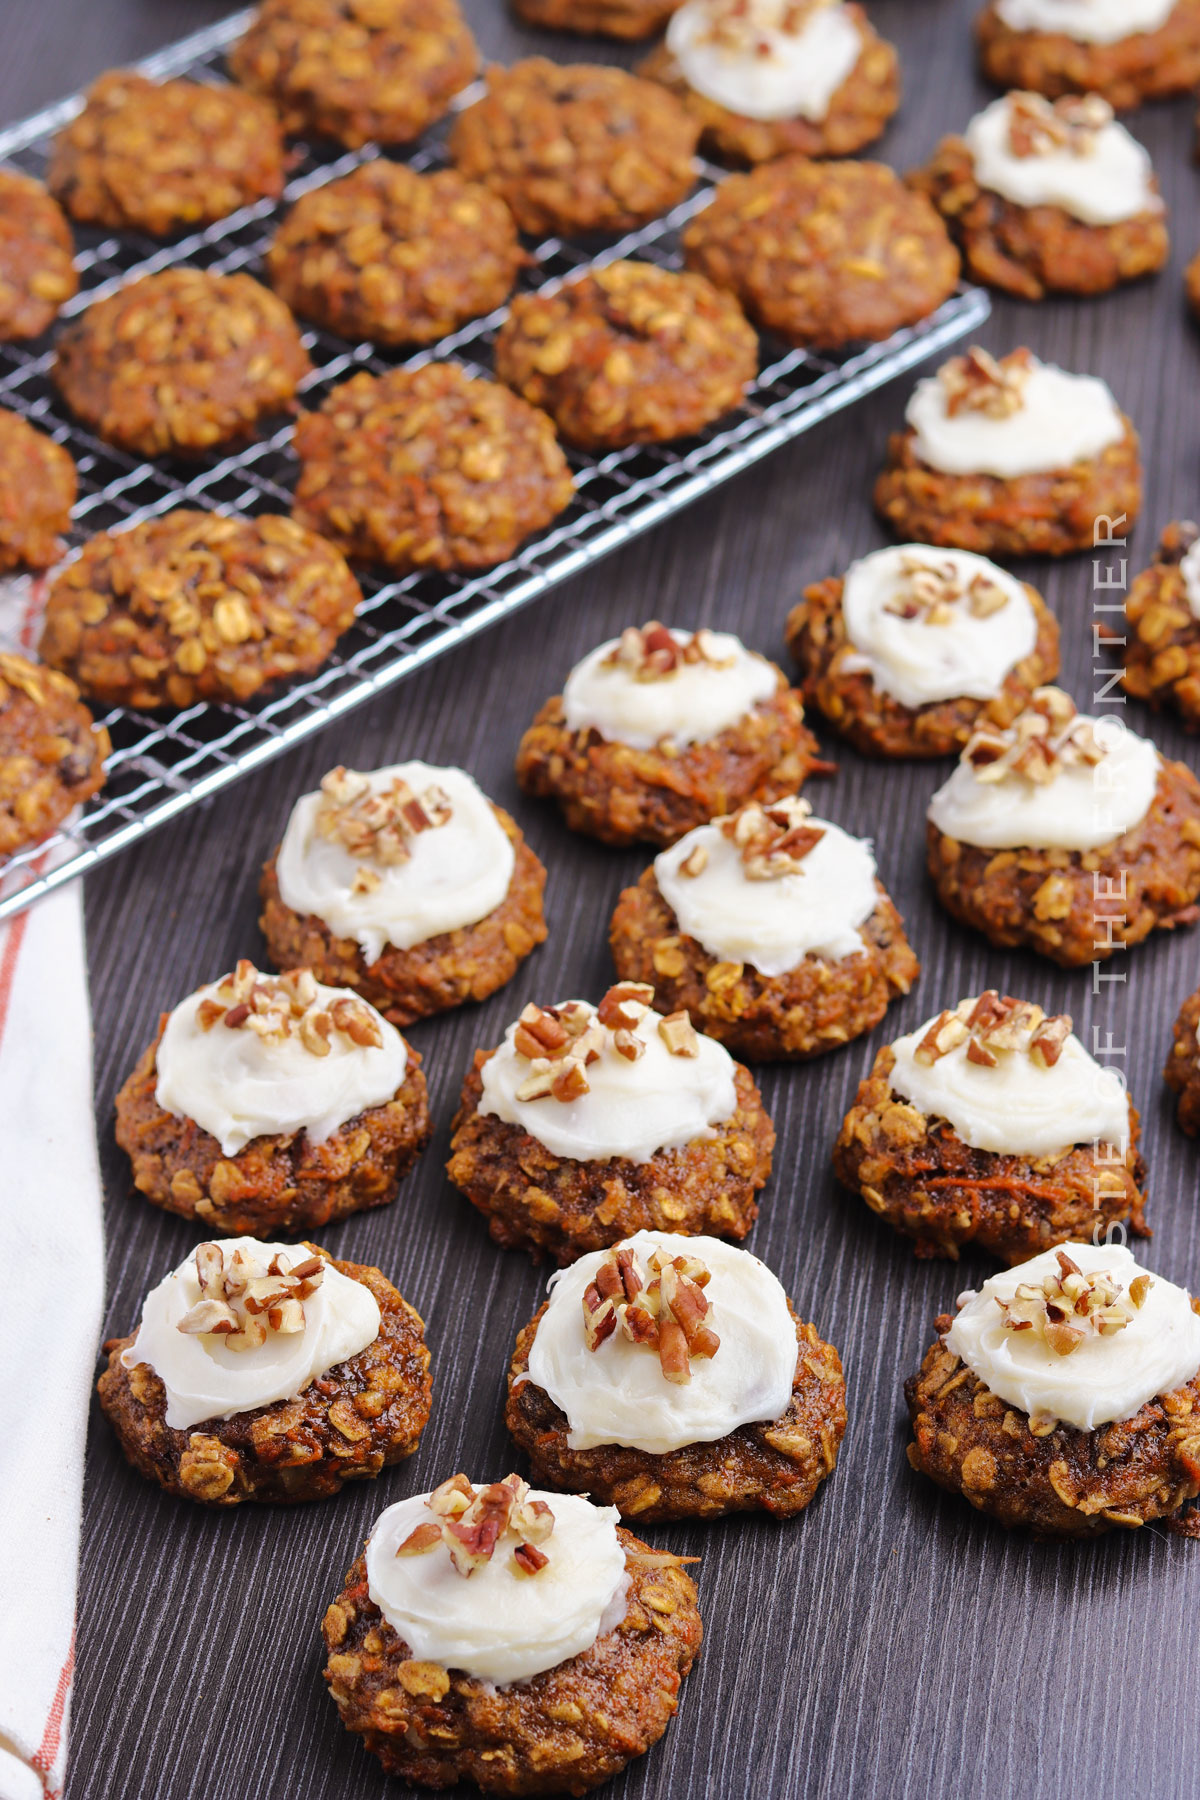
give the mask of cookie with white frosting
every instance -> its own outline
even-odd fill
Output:
[[[913,1240],[918,1255],[956,1258],[962,1245],[974,1245],[1010,1263],[1067,1240],[1119,1225],[1143,1234],[1144,1166],[1138,1150],[1139,1119],[1116,1072],[1097,1063],[1074,1034],[1069,1016],[1047,1016],[1039,1006],[988,990],[949,1009],[880,1051],[841,1127],[832,1158],[838,1178],[899,1232]]]
[[[648,985],[617,983],[596,1006],[576,999],[547,1008],[530,1003],[494,1051],[477,1051],[452,1128],[449,1179],[487,1219],[491,1237],[504,1248],[527,1247],[537,1261],[547,1253],[564,1266],[585,1252],[603,1249],[642,1229],[743,1238],[757,1218],[757,1192],[769,1178],[775,1134],[751,1075],[719,1042],[697,1034],[685,1012],[664,1016],[652,1010],[653,990]]]
[[[766,802],[797,791],[811,772],[821,769],[816,742],[804,722],[803,704],[781,670],[731,634],[704,629],[691,633],[652,622],[600,645],[571,670],[562,693],[548,700],[522,738],[515,766],[523,790],[559,802],[569,827],[619,847],[643,840],[665,846],[695,826],[755,798]]]
[[[894,46],[879,37],[860,5],[830,0],[713,0],[686,0],[669,22],[665,42],[642,63],[640,73],[671,88],[701,125],[701,148],[734,165],[755,164],[792,152],[812,157],[851,156],[879,137],[900,103],[899,61]]]
[[[1172,1050],[1162,1074],[1166,1083],[1178,1095],[1177,1116],[1181,1128],[1191,1136],[1200,1135],[1200,987],[1183,1002],[1173,1029]]]
[[[1189,729],[1200,728],[1200,531],[1192,522],[1173,522],[1165,528],[1151,565],[1132,580],[1125,602],[1125,629],[1119,636],[1120,653],[1124,664],[1123,685],[1129,694],[1154,706],[1175,709]]]
[[[1053,97],[1073,93],[1100,93],[1118,110],[1135,107],[1143,101],[1191,91],[1200,83],[1200,0],[989,0],[978,20],[977,29],[984,72],[1000,87],[1032,90]]]
[[[1059,625],[1036,590],[974,552],[910,543],[871,553],[852,564],[845,576],[812,583],[787,618],[784,636],[803,677],[801,692],[834,729],[864,754],[891,757],[939,757],[959,751],[982,719],[1008,725],[1037,690],[1058,673]]]
[[[913,1432],[909,1464],[1003,1524],[1050,1538],[1091,1538],[1115,1528],[1132,1529],[1162,1518],[1192,1536],[1192,1512],[1180,1521],[1180,1510],[1200,1492],[1200,1304],[1182,1288],[1141,1266],[1121,1243],[1096,1242],[1089,1236],[1038,1255],[959,1296],[957,1311],[936,1319],[937,1338],[905,1389]]]
[[[665,851],[619,899],[609,931],[614,962],[622,980],[649,984],[660,1013],[687,1012],[695,1026],[749,1061],[809,1058],[832,1050],[876,1026],[891,1000],[908,992],[920,971],[899,914],[878,878],[871,844],[812,814],[808,802],[791,796],[765,808],[754,801],[733,814],[698,827]]]
[[[237,1237],[203,1243],[147,1295],[136,1330],[104,1344],[107,1365],[98,1382],[99,1399],[129,1461],[144,1476],[178,1497],[225,1508],[247,1501],[297,1502],[335,1494],[347,1480],[371,1478],[416,1450],[431,1404],[430,1358],[421,1318],[376,1267],[334,1260],[313,1244],[287,1245]]]
[[[297,800],[276,853],[264,867],[260,888],[264,908],[260,922],[272,959],[282,969],[306,967],[325,985],[353,989],[397,1027],[469,1001],[481,1001],[507,983],[546,934],[542,902],[546,872],[513,819],[488,799],[465,771],[411,761],[364,773],[338,767],[325,776],[318,790]]]
[[[489,1794],[518,1795],[584,1791],[611,1778],[661,1737],[677,1707],[680,1686],[699,1650],[702,1633],[696,1590],[679,1557],[653,1550],[619,1525],[617,1513],[577,1496],[536,1491],[515,1474],[477,1487],[460,1472],[430,1492],[399,1501],[382,1513],[321,1625],[328,1654],[324,1674],[342,1721],[392,1774],[423,1788],[470,1782]]]
[[[975,346],[918,383],[906,409],[906,428],[890,438],[887,462],[875,485],[875,507],[899,539],[964,549],[989,556],[1063,555],[1093,549],[1097,518],[1124,519],[1131,528],[1141,511],[1142,474],[1138,434],[1103,381],[1044,364],[1023,347],[1000,359]]]
[[[1130,731],[1115,714],[1090,719],[1058,688],[1043,688],[1005,730],[981,720],[949,779],[933,795],[927,813],[927,865],[940,899],[951,915],[1003,948],[1026,946],[1069,968],[1095,962],[1143,940],[1152,930],[1194,923],[1200,891],[1200,782],[1184,764],[1163,759],[1152,742]]]
[[[1114,118],[1109,102],[1096,93],[1050,101],[1033,92],[1014,92],[995,101],[972,120],[963,135],[944,138],[927,167],[912,174],[909,182],[938,208],[959,245],[971,276],[984,284],[1028,300],[1040,300],[1048,293],[1098,295],[1162,269],[1170,252],[1165,209],[1148,153]]]
[[[780,1519],[803,1511],[833,1468],[846,1419],[844,1382],[838,1352],[797,1316],[777,1278],[755,1256],[713,1238],[643,1231],[611,1250],[594,1252],[550,1279],[550,1297],[518,1337],[509,1370],[506,1426],[529,1458],[534,1478],[550,1487],[588,1494],[641,1524],[761,1509]]]
[[[349,990],[324,987],[305,968],[270,977],[243,959],[233,972],[197,990],[162,1017],[158,1032],[116,1097],[117,1141],[131,1158],[135,1186],[155,1204],[220,1231],[266,1237],[277,1231],[299,1233],[394,1199],[399,1181],[429,1141],[431,1130],[421,1058],[377,1011]]]

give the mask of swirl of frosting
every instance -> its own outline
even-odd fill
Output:
[[[320,1144],[351,1118],[393,1099],[403,1082],[408,1059],[406,1040],[385,1019],[349,990],[329,988],[310,979],[313,996],[310,1012],[328,1014],[343,1001],[372,1020],[377,1043],[360,1043],[342,1029],[331,1031],[323,1051],[314,1051],[298,1029],[266,1036],[243,1026],[227,1030],[223,1019],[205,1027],[205,1002],[221,1012],[222,983],[208,984],[186,998],[170,1013],[156,1052],[156,1101],[167,1113],[194,1121],[219,1141],[223,1155],[234,1156],[256,1137],[304,1132],[312,1144]],[[275,989],[279,984],[260,976],[261,983]]]
[[[650,1009],[630,1031],[642,1048],[634,1061],[619,1053],[610,1036],[586,1068],[587,1092],[565,1101],[550,1095],[523,1100],[518,1095],[529,1079],[531,1063],[514,1045],[521,1021],[509,1026],[503,1042],[484,1064],[478,1113],[520,1126],[555,1155],[575,1161],[649,1161],[656,1153],[714,1137],[714,1127],[730,1119],[736,1110],[735,1062],[724,1047],[706,1036],[695,1034],[694,1054],[673,1053],[659,1029],[662,1016]],[[561,1002],[558,1007],[577,1008],[589,1022],[597,1017],[597,1009],[585,1001]]]
[[[1013,31],[1061,34],[1081,43],[1112,44],[1138,34],[1155,32],[1165,24],[1178,0],[997,0],[996,10],[999,20]]]
[[[1054,1063],[1048,1067],[1023,1049],[997,1050],[993,1067],[970,1058],[970,1037],[928,1062],[917,1054],[935,1021],[929,1021],[891,1046],[896,1063],[889,1078],[892,1094],[912,1104],[928,1118],[943,1118],[966,1145],[989,1153],[1039,1157],[1061,1153],[1075,1143],[1096,1143],[1124,1147],[1129,1135],[1129,1104],[1118,1072],[1096,1063],[1075,1034],[1067,1036]]]
[[[844,673],[866,672],[878,690],[912,709],[954,698],[990,699],[999,694],[1009,671],[1035,648],[1038,623],[1023,583],[987,559],[969,552],[909,544],[877,551],[853,563],[845,575],[842,604],[848,647],[839,664]],[[927,568],[937,576],[946,571],[961,590],[961,599],[939,610],[904,606],[914,569]],[[983,585],[992,598],[988,612],[974,608],[971,592],[972,584]]]
[[[1074,374],[1030,358],[1018,406],[999,418],[968,407],[950,411],[945,383],[936,376],[919,381],[906,409],[906,421],[912,428],[914,453],[929,466],[947,474],[984,474],[1004,479],[1068,468],[1080,461],[1093,459],[1124,436],[1125,424],[1108,385],[1096,377]]]
[[[1091,136],[1088,154],[1076,154],[1069,148],[1053,149],[1043,154],[1017,155],[1010,140],[1014,103],[1023,97],[1006,94],[971,120],[964,137],[973,160],[975,177],[981,186],[1020,207],[1057,206],[1083,223],[1104,227],[1164,209],[1152,183],[1153,171],[1149,154],[1118,121],[1112,120]]]
[[[681,658],[670,671],[651,679],[617,658],[623,640],[615,639],[603,643],[572,669],[562,692],[565,721],[569,731],[595,730],[601,738],[647,751],[667,739],[679,747],[711,741],[777,692],[778,672],[768,660],[748,650],[734,635],[713,631],[693,634],[673,629],[669,635],[681,649],[699,640],[705,653],[690,661]]]
[[[617,1331],[592,1352],[584,1339],[582,1297],[610,1251],[592,1252],[550,1278],[550,1302],[538,1325],[529,1358],[528,1377],[567,1415],[569,1447],[578,1451],[613,1443],[661,1455],[691,1444],[718,1441],[748,1422],[780,1419],[790,1403],[797,1360],[796,1332],[783,1288],[772,1272],[750,1253],[706,1236],[690,1237],[643,1230],[624,1242],[644,1261],[654,1250],[703,1262],[711,1278],[704,1291],[712,1309],[706,1321],[721,1341],[712,1358],[694,1362],[691,1379],[685,1386],[667,1380],[656,1354]]]
[[[433,1662],[499,1686],[522,1682],[581,1653],[619,1624],[626,1610],[627,1581],[624,1552],[617,1536],[618,1512],[578,1496],[530,1490],[529,1499],[549,1505],[554,1515],[553,1532],[542,1546],[548,1562],[533,1577],[520,1572],[509,1555],[495,1554],[467,1578],[458,1573],[444,1544],[437,1544],[424,1555],[396,1555],[414,1529],[429,1521],[428,1494],[419,1494],[388,1507],[375,1522],[365,1551],[369,1596],[417,1660]]]
[[[1082,1431],[1134,1416],[1147,1401],[1182,1387],[1200,1371],[1200,1322],[1184,1289],[1153,1275],[1144,1300],[1124,1327],[1108,1335],[1089,1331],[1069,1354],[1061,1355],[1035,1330],[1012,1331],[1005,1324],[1005,1306],[1014,1300],[1018,1286],[1037,1286],[1058,1272],[1058,1250],[1050,1250],[990,1278],[977,1293],[970,1289],[960,1297],[960,1310],[943,1341],[999,1399],[1032,1417],[1053,1418]],[[1060,1247],[1086,1277],[1105,1271],[1125,1290],[1146,1271],[1125,1246],[1071,1242]]]
[[[829,821],[813,818],[807,822],[821,836],[796,870],[768,880],[751,878],[738,846],[717,821],[694,829],[654,859],[655,878],[682,931],[718,959],[751,965],[767,978],[785,975],[811,955],[836,962],[864,950],[861,927],[879,905],[875,862],[869,842],[851,836]]]
[[[230,1350],[221,1334],[181,1332],[178,1323],[203,1299],[194,1252],[147,1295],[134,1341],[120,1355],[124,1368],[146,1363],[162,1381],[166,1392],[165,1424],[172,1430],[188,1430],[207,1419],[227,1419],[255,1408],[298,1397],[311,1382],[366,1348],[378,1336],[381,1314],[371,1290],[326,1262],[319,1287],[303,1301],[304,1329],[292,1333],[268,1332],[264,1343],[255,1348]],[[301,1247],[238,1237],[214,1241],[227,1258],[237,1251],[265,1267],[277,1256],[284,1269],[300,1265],[310,1254]]]
[[[790,0],[754,0],[730,7],[729,0],[685,0],[668,26],[667,45],[690,89],[734,113],[752,119],[768,121],[800,117],[818,123],[827,117],[833,97],[853,71],[862,54],[863,42],[855,23],[840,4],[819,4],[803,12]]]
[[[295,802],[276,861],[280,897],[293,912],[319,917],[337,937],[357,940],[368,963],[376,961],[388,944],[404,951],[435,936],[476,924],[501,905],[511,881],[516,855],[486,796],[465,771],[412,761],[378,769],[363,777],[372,796],[385,796],[400,783],[419,795],[433,787],[446,800],[450,815],[434,829],[420,830],[405,842],[406,854],[394,861],[354,854],[334,831],[322,829],[329,807],[324,793],[308,793]]]

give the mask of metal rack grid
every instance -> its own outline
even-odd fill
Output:
[[[169,718],[115,709],[101,715],[114,743],[104,790],[50,840],[11,857],[0,880],[0,919],[67,880],[83,874],[160,826],[650,528],[779,447],[978,327],[990,311],[984,292],[965,288],[921,324],[846,357],[823,356],[767,343],[761,373],[740,410],[691,440],[591,456],[569,453],[578,491],[569,510],[504,564],[471,577],[425,573],[394,580],[362,577],[364,603],[355,625],[319,673],[246,705],[194,705]],[[53,353],[43,344],[0,346],[0,404],[20,412],[69,447],[77,463],[80,489],[71,536],[73,546],[95,531],[130,525],[178,506],[249,512],[288,511],[295,468],[288,425],[230,455],[216,454],[198,464],[146,463],[105,444],[68,417],[48,379]],[[77,232],[80,293],[62,311],[67,318],[130,279],[184,261],[216,271],[256,270],[280,207],[380,152],[375,147],[336,156],[304,145],[281,203],[258,202],[201,231],[164,244],[135,233]],[[302,390],[311,405],[352,373],[452,356],[473,373],[489,374],[492,346],[503,308],[410,357],[397,357],[314,330],[303,333],[315,369]],[[523,285],[541,288],[586,267],[633,255],[678,267],[680,229],[707,201],[721,171],[703,164],[701,185],[685,204],[599,252],[552,237],[536,244]],[[148,76],[222,80],[223,50],[244,30],[250,14],[243,11],[138,64]],[[42,176],[54,133],[83,106],[75,95],[0,133],[0,161]],[[417,170],[444,163],[444,136],[435,130],[405,158]]]

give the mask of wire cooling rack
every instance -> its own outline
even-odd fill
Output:
[[[964,289],[919,325],[849,356],[827,357],[765,344],[763,368],[743,407],[695,439],[592,456],[570,454],[578,491],[569,511],[504,564],[470,577],[424,573],[397,580],[363,579],[364,603],[356,622],[322,670],[251,705],[194,705],[169,718],[115,709],[102,716],[114,743],[104,791],[50,841],[10,858],[0,879],[0,919],[113,855],[650,528],[792,439],[976,328],[988,316],[989,300],[979,289]],[[248,513],[289,510],[295,470],[289,425],[235,453],[192,464],[141,461],[101,442],[69,418],[51,387],[49,345],[0,345],[0,405],[18,411],[70,448],[79,470],[80,492],[73,518],[72,545],[99,530],[130,525],[180,505]],[[281,206],[378,153],[374,146],[346,155],[303,145],[281,204],[257,202],[208,228],[166,244],[132,233],[76,232],[80,293],[62,311],[67,318],[134,277],[182,262],[221,272],[258,269]],[[389,358],[367,343],[352,344],[319,330],[304,333],[315,370],[304,386],[307,403],[318,405],[330,387],[359,371],[452,356],[472,372],[488,373],[502,308],[408,358]],[[550,237],[535,246],[523,285],[541,288],[585,267],[632,255],[676,267],[681,226],[706,203],[720,171],[703,164],[699,190],[671,213],[599,251]],[[223,81],[223,53],[249,22],[248,10],[184,40],[138,65],[150,76]],[[52,137],[83,105],[75,95],[0,133],[0,160],[36,176],[44,174]],[[444,162],[444,138],[436,130],[405,158],[418,170]]]

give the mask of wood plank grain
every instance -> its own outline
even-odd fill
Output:
[[[111,1130],[112,1097],[165,1005],[242,954],[258,953],[254,881],[295,797],[336,760],[364,766],[410,754],[465,765],[517,816],[549,867],[550,940],[505,994],[411,1033],[426,1060],[439,1134],[395,1205],[324,1234],[331,1251],[379,1262],[427,1318],[437,1380],[433,1423],[412,1462],[326,1506],[209,1515],[159,1497],[125,1467],[102,1420],[92,1422],[69,1797],[352,1800],[382,1791],[377,1767],[346,1738],[322,1689],[316,1627],[325,1603],[381,1506],[455,1469],[501,1474],[513,1459],[500,1422],[503,1371],[515,1332],[535,1308],[545,1275],[496,1249],[442,1174],[450,1116],[474,1045],[492,1042],[526,998],[597,992],[609,974],[605,926],[617,893],[646,860],[589,846],[516,792],[511,759],[521,728],[577,655],[627,622],[647,616],[736,628],[754,646],[781,656],[781,621],[801,586],[883,541],[869,509],[870,483],[905,396],[893,389],[790,449],[670,525],[101,872],[88,886],[101,1146],[109,1201],[110,1330],[127,1328],[147,1286],[186,1253],[196,1235],[134,1196]],[[1128,1045],[1128,1080],[1145,1119],[1156,1267],[1176,1281],[1200,1281],[1196,1147],[1177,1132],[1159,1075],[1178,1001],[1197,983],[1197,937],[1163,935],[1128,958],[1128,980],[1093,996],[1087,974],[1066,976],[1027,956],[995,954],[940,915],[922,878],[922,810],[941,769],[877,766],[838,749],[839,774],[812,792],[819,809],[874,840],[925,967],[918,987],[871,1039],[805,1069],[765,1071],[762,1088],[780,1133],[776,1168],[751,1243],[846,1358],[851,1420],[837,1472],[802,1521],[659,1529],[657,1541],[698,1554],[708,1642],[666,1740],[610,1790],[622,1796],[908,1797],[937,1800],[976,1789],[1019,1800],[1066,1791],[1167,1800],[1195,1793],[1200,1737],[1193,1617],[1200,1600],[1200,1554],[1157,1528],[1079,1548],[1045,1548],[1003,1534],[908,1471],[900,1384],[926,1348],[934,1315],[989,1265],[921,1263],[832,1181],[827,1157],[836,1126],[879,1042],[986,983],[1029,994]],[[999,305],[984,341],[999,352],[1028,341],[1042,356],[1105,375],[1147,438],[1148,506],[1131,558],[1144,563],[1161,523],[1197,511],[1200,355],[1182,306],[1181,269],[1200,237],[1189,103],[1146,109],[1132,123],[1153,151],[1176,225],[1173,266],[1157,281],[1092,304]],[[0,73],[0,118],[7,119],[220,14],[206,1],[19,0]],[[871,14],[903,51],[908,98],[881,155],[903,169],[985,98],[970,59],[971,0],[879,0]],[[1086,703],[1091,677],[1089,559],[1029,570],[1064,622],[1066,684]],[[467,6],[488,54],[614,55],[608,47],[518,30],[495,0]],[[1196,746],[1164,720],[1155,729],[1164,749],[1196,764]]]

